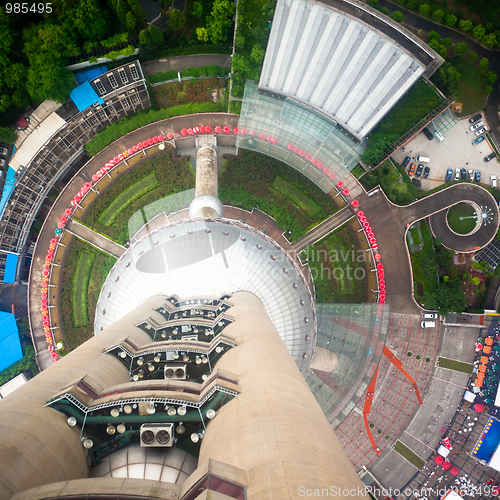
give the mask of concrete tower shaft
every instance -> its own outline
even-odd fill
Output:
[[[222,408],[216,417],[208,426],[201,448],[198,468],[183,486],[183,491],[187,491],[201,476],[210,459],[231,465],[247,471],[249,487],[247,493],[250,500],[275,498],[284,499],[298,498],[300,487],[309,489],[348,488],[363,491],[363,486],[325,416],[258,298],[248,292],[237,292],[232,297],[231,316],[236,319],[226,330],[237,342],[237,346],[225,354],[217,364],[217,368],[234,373],[238,378],[241,390],[240,395]],[[365,498],[364,494],[356,497]]]

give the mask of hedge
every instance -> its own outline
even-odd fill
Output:
[[[98,220],[104,227],[109,227],[126,207],[145,194],[159,185],[159,183],[153,170],[151,173],[139,180],[129,186],[119,194],[101,214]]]
[[[40,372],[35,360],[35,353],[34,348],[30,345],[25,348],[23,358],[14,363],[0,372],[0,385],[2,385],[15,377],[25,371],[29,371],[33,376]]]
[[[82,250],[79,255],[73,280],[72,302],[73,320],[73,324],[76,328],[88,325],[87,304],[87,293],[90,275],[93,263],[95,257],[95,253],[90,253]]]
[[[224,103],[197,103],[195,104],[188,104],[166,109],[154,110],[139,113],[122,119],[110,125],[104,130],[96,134],[96,136],[85,145],[86,152],[91,157],[97,154],[112,143],[127,134],[146,125],[163,120],[178,116],[201,113],[209,113],[222,112],[226,111],[226,107]]]

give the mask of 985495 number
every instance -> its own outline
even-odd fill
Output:
[[[48,13],[52,13],[52,3],[35,3],[30,6],[28,3],[7,3],[5,7],[6,9],[6,13],[9,14],[13,13],[16,14],[36,13],[43,14],[44,12]]]

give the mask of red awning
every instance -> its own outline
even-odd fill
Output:
[[[29,124],[27,120],[23,117],[16,122],[17,127],[19,127],[19,129],[23,130],[29,126]]]

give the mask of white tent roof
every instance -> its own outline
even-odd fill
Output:
[[[464,399],[467,401],[472,402],[475,400],[476,396],[475,394],[467,390],[466,390],[464,395]]]
[[[452,489],[443,497],[442,496],[442,500],[462,500],[462,497],[456,491]]]
[[[27,166],[49,139],[61,129],[66,124],[65,120],[54,112],[51,112],[42,122],[35,126],[35,127],[18,148],[10,161],[9,165],[16,171],[22,166]]]
[[[25,384],[27,380],[23,373],[20,374],[4,384],[0,388],[0,399],[4,398],[16,389]]]
[[[359,139],[364,138],[425,71],[425,67],[403,49],[374,29],[323,4],[300,0],[278,0],[259,85],[260,88],[296,99],[326,114]]]
[[[445,458],[449,455],[450,451],[450,450],[445,447],[446,446],[440,445],[437,451],[439,454]]]
[[[499,446],[493,454],[489,463],[489,466],[494,469],[498,471],[500,471],[500,444]]]
[[[494,403],[495,406],[500,406],[500,384],[498,388],[497,386],[497,390]]]

